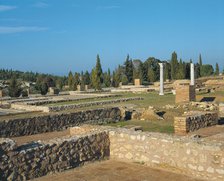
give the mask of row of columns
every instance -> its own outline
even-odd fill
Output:
[[[160,69],[160,90],[159,95],[164,95],[164,63],[159,63]],[[191,63],[190,70],[190,79],[191,77],[190,85],[194,86],[195,84],[195,78],[194,65],[195,64]]]

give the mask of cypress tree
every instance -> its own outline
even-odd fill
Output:
[[[148,71],[148,81],[153,82],[157,81],[156,80],[155,73],[152,68],[149,68]]]
[[[104,73],[104,83],[106,87],[110,87],[111,83],[111,76],[110,69],[108,69],[108,71]]]
[[[172,78],[170,76],[170,72],[171,68],[169,63],[167,61],[165,65],[164,76],[165,80],[168,79]]]
[[[95,89],[100,90],[101,90],[101,85],[103,82],[103,74],[101,65],[100,60],[99,54],[98,56],[97,54],[96,64],[95,68],[92,70],[91,81],[92,81],[92,85]]]
[[[80,77],[79,73],[75,72],[74,77],[74,90],[77,90],[77,85],[81,84],[80,83],[80,78],[78,77]]]
[[[178,64],[177,55],[175,51],[172,53],[171,62],[171,79],[174,80],[176,79],[176,75],[178,68]]]
[[[19,97],[21,92],[21,90],[20,86],[19,86],[17,81],[16,76],[12,76],[11,81],[10,79],[9,91],[9,95],[12,97]]]
[[[90,75],[88,71],[86,71],[83,77],[83,81],[85,85],[89,85],[90,83]]]
[[[100,83],[103,83],[103,73],[102,69],[99,55],[97,53],[96,67],[95,68],[98,79],[99,77]]]
[[[216,64],[215,75],[219,75],[219,66],[217,62]]]
[[[198,63],[196,64],[195,65],[195,78],[197,78],[201,77],[200,70],[200,64]]]
[[[72,72],[70,70],[68,77],[68,82],[69,90],[74,90],[74,80]]]
[[[130,60],[129,56],[128,54],[126,60],[124,64],[125,70],[125,74],[127,77],[129,83],[132,83],[133,81],[133,71],[134,67],[133,69],[133,63],[131,59]]]
[[[198,61],[200,68],[202,65],[202,58],[200,53],[199,58],[199,63]]]

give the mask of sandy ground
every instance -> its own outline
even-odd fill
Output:
[[[66,130],[62,131],[53,132],[38,134],[26,136],[16,137],[14,137],[10,138],[16,141],[18,146],[23,145],[21,144],[28,143],[33,141],[37,141],[39,140],[44,141],[56,138],[61,138],[67,136],[69,136],[69,130]]]
[[[214,126],[208,127],[199,129],[199,130],[189,133],[188,135],[199,135],[203,138],[207,138],[211,137],[211,138],[219,134],[220,134],[224,133],[224,125],[216,125]]]
[[[149,167],[142,165],[138,163],[130,163],[112,160],[97,162],[93,163],[77,168],[66,171],[59,173],[42,177],[34,180],[37,181],[199,181],[199,180],[185,175],[169,172],[162,170],[153,169]]]

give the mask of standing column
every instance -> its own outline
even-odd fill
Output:
[[[190,67],[192,68],[190,69],[191,75],[190,73],[191,77],[191,80],[190,85],[194,86],[195,84],[195,78],[194,65],[192,62]]]
[[[159,63],[160,69],[160,90],[159,95],[164,95],[164,64],[163,63]]]

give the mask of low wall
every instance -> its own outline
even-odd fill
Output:
[[[113,107],[115,108],[109,108],[99,109],[70,113],[46,115],[47,116],[40,116],[29,118],[18,119],[4,120],[0,121],[0,137],[5,137],[20,136],[29,135],[47,132],[58,131],[66,129],[66,128],[75,126],[80,125],[84,123],[93,124],[104,124],[104,123],[120,121],[122,119],[122,115],[121,110],[117,107]]]
[[[143,163],[152,167],[169,169],[173,171],[177,171],[188,175],[192,175],[201,179],[214,180],[224,180],[224,147],[223,143],[204,142],[198,140],[194,140],[187,138],[167,135],[165,134],[154,133],[136,132],[124,129],[117,129],[109,132],[110,142],[110,158],[115,159],[126,161],[136,162]]]
[[[174,120],[174,126],[175,134],[182,135],[184,135],[188,133],[188,132],[192,132],[205,127],[216,125],[218,124],[218,114],[215,112],[190,112],[189,115],[185,115],[180,117],[175,117]]]
[[[30,102],[26,102],[26,104],[30,105],[34,105],[38,106],[46,104],[50,104],[64,102],[69,102],[76,101],[92,99],[105,98],[118,97],[121,95],[99,95],[101,96],[87,94],[86,96],[92,96],[94,97],[79,98],[75,97],[77,98],[71,98],[57,99],[39,100]]]
[[[109,145],[110,145],[108,133],[104,132],[96,132],[88,135],[84,135],[79,137],[75,136],[65,139],[54,139],[47,142],[37,142],[24,145],[17,147],[15,141],[8,139],[0,139],[0,176],[1,180],[26,180],[35,178],[43,176],[53,172],[58,172],[79,166],[87,162],[104,159],[109,157]]]
[[[13,109],[22,110],[34,112],[37,111],[45,112],[49,112],[49,108],[45,106],[35,106],[29,105],[18,103],[13,103],[12,105],[11,103],[11,108]]]
[[[49,112],[56,112],[70,109],[74,109],[86,107],[95,106],[111,104],[126,102],[136,100],[143,100],[143,98],[139,97],[134,97],[132,98],[128,98],[116,99],[105,101],[99,101],[89,102],[77,104],[63,105],[51,106],[47,107],[49,108]]]

